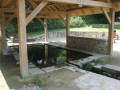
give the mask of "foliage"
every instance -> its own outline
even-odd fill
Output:
[[[73,27],[84,27],[85,26],[85,22],[83,20],[80,16],[73,16],[75,17],[71,17],[70,20],[70,26]]]
[[[89,63],[85,65],[84,65],[83,69],[89,71],[91,71],[93,66],[97,65],[103,63],[103,61],[98,59],[99,60],[94,60]],[[95,65],[93,65],[93,64],[94,64]]]
[[[91,15],[79,16],[75,16],[70,18],[70,26],[73,27],[83,27],[87,25],[98,24],[108,24],[108,22],[103,14],[97,14],[95,15]],[[44,31],[44,27],[40,22],[38,19],[34,19],[30,22],[31,23],[27,25],[27,33],[36,32],[41,32],[43,33]],[[65,25],[61,19],[48,19],[48,30],[52,30],[61,29],[65,28]],[[17,27],[17,19],[15,19],[11,21],[6,27],[7,34],[8,33],[16,33],[18,32]],[[119,13],[116,13],[116,17],[120,18],[119,17],[120,14]],[[29,7],[26,3],[26,8],[27,8]],[[43,18],[42,20],[44,21]]]
[[[48,18],[48,30],[59,29],[65,28],[65,25],[61,19],[53,19],[49,20]]]
[[[103,14],[98,14],[94,15],[91,15],[81,16],[82,19],[85,24],[108,24],[108,22]]]

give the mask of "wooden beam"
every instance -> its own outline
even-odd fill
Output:
[[[59,9],[54,5],[53,7],[52,5],[52,10],[56,12],[56,11],[59,12]],[[63,22],[64,23],[66,24],[66,22],[63,17],[59,14],[58,15],[59,17]]]
[[[45,34],[45,41],[46,43],[48,39],[48,35],[47,26],[47,17],[46,19],[45,17],[44,22]]]
[[[39,13],[47,4],[49,2],[43,1],[42,1],[31,14],[27,17],[26,21],[26,25]]]
[[[6,21],[5,26],[9,24],[16,16],[18,14],[15,13]]]
[[[33,0],[28,0],[30,1],[26,0],[30,6],[34,9],[38,6],[37,5]],[[41,22],[44,26],[44,22],[39,18],[36,18]]]
[[[35,16],[35,18],[48,18],[48,16],[44,16],[39,15]],[[14,15],[5,14],[5,18],[9,18],[13,16]],[[16,14],[15,19],[17,16]]]
[[[105,1],[111,3],[111,0],[107,0]]]
[[[62,11],[42,11],[38,14],[66,14],[68,12]],[[3,11],[6,13],[8,12],[12,13],[16,13],[17,11],[17,9],[4,8],[0,8],[0,12],[4,12]],[[32,10],[26,10],[26,13],[30,13],[34,11]]]
[[[101,8],[101,9],[103,12],[106,18],[111,25],[111,21],[110,17],[105,9],[106,8]]]
[[[66,22],[62,16],[60,15],[58,15],[60,18],[64,23],[65,25],[66,23]]]
[[[1,15],[1,32],[2,44],[2,49],[3,55],[5,55],[7,51],[6,52],[7,48],[7,43],[6,38],[5,25],[4,26],[5,21],[4,12],[2,12]]]
[[[44,22],[39,18],[38,18],[41,23],[45,26]]]
[[[86,0],[48,0],[46,1],[53,2],[64,3],[73,4],[77,4],[89,6],[102,7],[113,8],[115,6],[111,3],[103,2],[98,1]]]
[[[113,37],[114,31],[114,27],[115,13],[115,8],[111,8],[113,9],[110,9],[110,12],[111,24],[109,24],[109,28],[108,41],[108,54],[111,55],[113,54]]]
[[[20,70],[21,74],[23,77],[28,76],[28,60],[27,47],[27,43],[26,28],[26,19],[25,4],[25,0],[17,0],[17,5],[18,11],[17,15],[18,13],[18,27],[19,41],[19,49],[20,63]]]

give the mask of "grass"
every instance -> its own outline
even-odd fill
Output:
[[[70,28],[70,31],[108,31],[108,29],[106,28],[95,28],[87,27],[84,27],[80,28]],[[38,32],[27,33],[28,38],[29,37],[34,37],[39,35],[44,34],[44,31],[40,32],[42,31]],[[65,31],[67,29],[57,29],[55,30],[48,30],[48,32],[52,32],[61,31]],[[118,32],[120,32],[120,29],[114,29]]]

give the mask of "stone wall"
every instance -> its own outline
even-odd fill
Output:
[[[71,30],[70,35],[75,36],[80,36],[93,37],[107,38],[108,38],[108,32],[92,31],[72,31]],[[49,32],[48,35],[48,39],[55,38],[65,38],[66,36],[66,32],[64,31],[60,31],[58,32]],[[29,38],[28,37],[28,42],[37,41],[41,41],[45,39],[45,35],[43,34],[35,37]],[[18,43],[18,40],[17,41]]]
[[[107,39],[99,38],[86,37],[82,37],[68,36],[67,41],[67,47],[72,48],[83,50],[95,52],[96,53],[107,54]]]
[[[108,38],[108,32],[98,31],[71,31],[70,35],[75,36],[80,36],[91,37],[95,37],[104,38]]]

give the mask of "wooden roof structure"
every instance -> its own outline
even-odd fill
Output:
[[[104,13],[105,16],[109,23],[109,27],[108,46],[108,54],[110,54],[111,56],[113,49],[113,37],[114,25],[115,11],[120,11],[120,0],[0,0],[0,19],[2,38],[2,48],[3,54],[5,53],[6,49],[6,41],[5,26],[12,20],[16,17],[17,17],[18,21],[19,42],[19,46],[20,62],[20,71],[22,76],[27,76],[28,74],[28,62],[27,51],[26,26],[30,23],[33,18],[38,18],[39,21],[44,25],[45,29],[45,39],[47,42],[47,19],[49,19],[60,18],[66,25],[66,40],[69,35],[70,29],[69,20],[70,16],[86,15],[95,14]],[[40,19],[43,18],[45,19],[44,22]],[[27,4],[29,7],[26,9]],[[66,17],[66,20],[64,20],[64,17]],[[7,21],[6,19],[7,17]]]
[[[25,12],[30,13],[41,3],[41,5],[44,1],[48,2],[47,3],[42,9],[36,17],[39,18],[46,18],[46,17],[51,19],[54,18],[58,18],[65,17],[67,12],[68,14],[69,12],[70,16],[87,15],[92,14],[96,14],[103,13],[103,10],[100,8],[104,8],[108,13],[109,9],[110,8],[115,7],[116,9],[116,11],[120,11],[120,0],[29,0],[25,0],[28,5],[29,3],[30,8]],[[4,11],[3,10],[8,14],[4,15],[7,17],[11,17],[12,16],[7,13],[10,12],[17,12],[16,7],[15,9],[16,0],[0,0],[1,4],[0,2],[0,11]],[[11,9],[9,8],[12,7]]]

